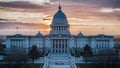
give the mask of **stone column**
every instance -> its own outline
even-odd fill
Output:
[[[57,50],[55,50],[57,46],[57,44],[56,46],[57,42],[58,41],[54,40],[54,49],[53,49],[55,54],[56,51]]]
[[[63,50],[65,54],[65,40],[64,38],[64,41]]]
[[[53,38],[53,44],[52,49],[52,53],[54,53],[55,44],[55,40]]]
[[[63,40],[61,38],[61,45],[60,43],[61,48],[61,52],[62,54],[62,50],[63,48],[62,49],[63,42],[62,44]]]

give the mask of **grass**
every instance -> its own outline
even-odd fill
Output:
[[[0,68],[33,68],[33,65],[31,64],[0,64]],[[34,68],[43,68],[43,65],[45,64],[34,64]]]
[[[32,68],[33,66],[32,64],[25,64],[20,68]],[[34,64],[34,67],[35,68],[43,68],[43,65],[45,64]]]
[[[77,68],[105,68],[99,64],[76,64]]]
[[[118,64],[116,65],[112,64],[105,66],[107,65],[101,64],[76,64],[77,68],[120,68],[120,65]]]

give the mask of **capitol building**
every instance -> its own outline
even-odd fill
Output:
[[[48,52],[52,54],[55,53],[62,53],[60,54],[65,53],[63,54],[73,52],[75,51],[72,49],[76,48],[80,49],[81,52],[86,45],[87,45],[91,48],[92,48],[93,53],[96,54],[99,50],[104,49],[113,48],[114,43],[113,36],[112,36],[101,34],[89,36],[86,36],[80,32],[76,35],[71,34],[69,28],[70,28],[70,24],[68,24],[68,21],[66,16],[63,11],[61,6],[59,4],[58,10],[55,14],[52,21],[51,26],[50,24],[51,29],[48,35],[44,35],[39,32],[34,36],[30,35],[24,35],[20,34],[12,35],[7,36],[7,38],[6,42],[7,48],[9,48],[16,47],[25,49],[27,51],[34,45],[35,45],[39,48],[37,49],[41,49],[45,48],[45,52]]]

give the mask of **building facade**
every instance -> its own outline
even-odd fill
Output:
[[[51,26],[50,24],[51,30],[48,35],[43,35],[39,32],[34,36],[28,36],[27,34],[27,36],[19,34],[8,36],[7,37],[6,44],[8,49],[9,48],[16,47],[25,49],[26,50],[27,50],[34,45],[35,45],[39,48],[41,49],[46,48],[46,50],[47,50],[51,53],[66,53],[73,52],[74,47],[75,48],[78,48],[82,50],[85,46],[85,45],[89,45],[89,47],[91,47],[93,51],[93,53],[97,53],[98,50],[104,49],[113,48],[114,43],[113,38],[114,40],[113,36],[110,36],[102,34],[97,35],[93,36],[84,36],[81,32],[77,35],[72,35],[69,30],[70,24],[69,26],[68,21],[66,16],[63,12],[61,7],[59,4],[58,10],[55,14],[52,21]]]

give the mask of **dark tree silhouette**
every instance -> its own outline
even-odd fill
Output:
[[[88,61],[88,57],[91,57],[93,54],[92,49],[86,44],[87,45],[83,48],[84,52],[84,57],[87,64]]]
[[[3,49],[7,47],[6,46],[5,44],[1,44],[0,42],[0,51],[1,51],[5,50]]]
[[[80,48],[76,48],[75,51],[75,57],[79,57],[83,54],[80,53],[83,51],[80,51]]]
[[[119,63],[119,58],[117,56],[119,55],[115,55],[115,50],[113,49],[107,48],[109,49],[105,49],[101,50],[98,52],[99,56],[97,57],[98,61],[98,62],[103,63],[104,67],[106,68],[110,68],[111,65],[114,65],[114,68],[116,67],[117,63],[118,61]]]
[[[70,52],[71,56],[78,57],[83,56],[83,52],[81,48],[73,48],[73,51],[75,52]]]
[[[11,64],[12,63],[11,67],[12,65],[12,68],[19,68],[21,67],[18,65],[22,64],[25,64],[26,63],[28,59],[28,55],[24,52],[22,48],[15,47],[11,47],[13,48],[7,49],[9,50],[5,52],[5,56],[4,60],[3,58],[4,62]],[[4,67],[6,68],[6,66]],[[7,68],[9,68],[8,66]],[[8,53],[8,51],[9,51],[9,52]],[[13,65],[13,63],[14,63],[14,64]],[[18,67],[16,67],[16,66],[17,66]]]
[[[77,49],[76,48],[72,48],[70,52],[71,55],[75,57],[77,57]]]
[[[117,44],[117,42],[114,46],[115,51],[116,53],[114,54],[119,55],[120,48],[120,44]]]
[[[46,52],[47,49],[44,47],[43,47],[41,52],[40,50],[40,57],[43,57],[48,56],[49,52]]]
[[[40,56],[40,54],[38,50],[37,51],[37,46],[34,45],[34,47],[33,45],[31,49],[28,53],[29,57],[32,59],[33,67],[34,68],[34,60],[39,58]]]

